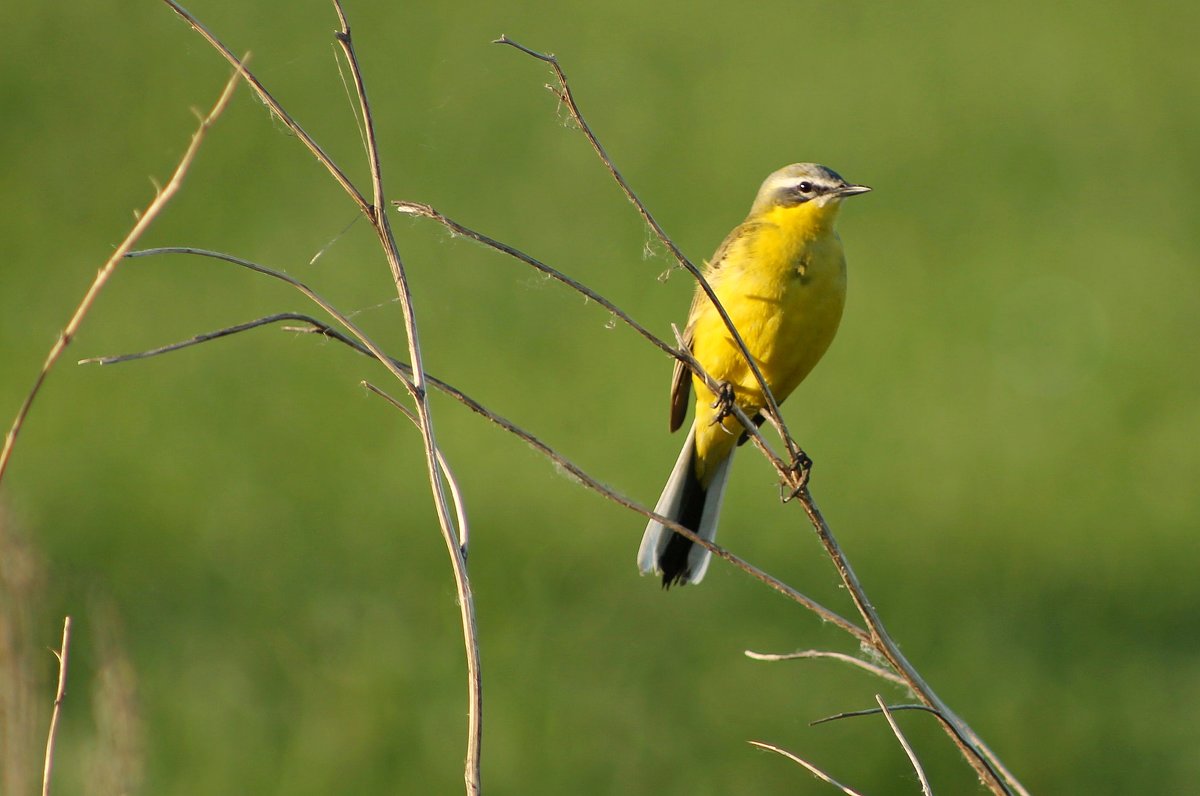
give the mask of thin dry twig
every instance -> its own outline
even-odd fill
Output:
[[[348,18],[339,0],[331,0],[340,26],[334,34],[345,56],[358,100],[372,184],[372,200],[368,201],[349,178],[283,108],[256,77],[247,73],[247,81],[260,98],[330,172],[373,225],[390,268],[400,302],[412,366],[409,378],[394,371],[412,397],[423,443],[427,474],[440,529],[447,548],[455,581],[466,656],[468,687],[468,736],[464,778],[468,796],[479,794],[482,740],[482,681],[474,600],[462,550],[454,529],[454,523],[438,458],[438,449],[427,398],[423,360],[407,277],[386,213],[384,184],[373,117],[364,79],[354,48]],[[231,58],[231,51],[193,16],[173,0],[163,0],[227,59]],[[390,360],[379,354],[378,359],[391,370]]]
[[[286,111],[282,106],[267,90],[254,74],[248,70],[242,70],[243,78],[261,100],[280,120],[290,131],[294,133],[343,188],[355,201],[363,212],[370,216],[370,205],[362,194],[354,185],[350,179],[315,141]],[[183,19],[229,62],[237,67],[238,61],[232,51],[226,46],[189,12],[173,0],[163,0],[175,13]]]
[[[174,254],[191,255],[224,261],[282,281],[292,286],[324,310],[356,338],[372,357],[378,360],[412,392],[415,386],[411,368],[402,369],[359,327],[345,315],[305,283],[283,272],[229,254],[193,247],[158,247],[150,249],[131,251],[126,254],[129,259]],[[205,339],[200,342],[224,336],[232,331],[227,329],[201,336]],[[195,339],[165,347],[166,350],[176,350],[196,343]],[[124,355],[128,358],[142,358],[154,352],[144,352],[136,355]],[[245,328],[254,328],[259,323],[251,321]]]
[[[440,456],[426,390],[422,350],[406,272],[395,241],[386,207],[383,173],[378,150],[378,140],[365,82],[354,48],[349,21],[339,0],[332,0],[341,28],[334,34],[346,57],[359,101],[362,124],[365,133],[372,185],[373,202],[366,213],[375,230],[392,273],[404,321],[412,371],[411,392],[423,444],[428,478],[441,532],[447,547],[456,586],[467,668],[468,692],[468,732],[464,779],[468,796],[477,796],[481,790],[481,776],[483,703],[482,680],[476,613],[462,543],[456,536],[439,460]]]
[[[465,560],[469,546],[469,528],[463,493],[441,450],[437,449],[438,462],[450,491],[455,510],[456,528],[460,551]],[[419,431],[420,427],[419,420],[415,414],[394,397],[379,387],[365,380],[360,384],[373,393],[383,398],[403,414]]]
[[[867,708],[862,710],[842,712],[811,721],[809,726],[814,726],[850,718],[878,715],[882,711],[878,708]],[[891,711],[916,711],[928,713],[936,717],[948,726],[948,722],[934,709],[922,704],[900,704],[888,706]]]
[[[710,541],[700,538],[691,530],[653,512],[612,489],[591,476],[579,466],[531,433],[486,407],[457,388],[427,373],[428,384],[509,433],[524,441],[580,483],[617,504],[670,527],[826,621],[840,628],[862,643],[869,643],[869,636],[864,629]],[[323,322],[301,313],[280,313],[213,332],[199,335],[187,340],[143,352],[112,356],[91,357],[83,362],[106,365],[137,360],[175,351],[235,333],[247,331],[282,320],[295,320],[307,323],[307,327],[283,327],[288,331],[315,334],[339,342],[372,359],[378,359],[377,354],[362,343]],[[284,274],[230,255],[185,247],[173,247],[135,252],[129,256],[181,253],[212,257],[217,260],[244,266],[258,273],[278,278],[295,286],[315,301],[323,301],[306,287]],[[336,308],[320,303],[340,323],[349,323]],[[404,373],[411,372],[408,364],[391,358],[390,365]],[[388,398],[391,402],[411,417],[411,411]]]
[[[924,796],[933,796],[930,784],[921,764],[914,751],[899,727],[890,710],[880,695],[876,694],[875,698],[893,733],[908,757],[919,779]]]
[[[559,85],[557,89],[550,87],[584,134],[605,167],[646,224],[650,227],[660,242],[670,251],[676,262],[690,274],[711,301],[762,390],[766,404],[765,413],[780,434],[799,477],[806,482],[811,462],[788,431],[777,402],[755,359],[750,353],[738,330],[703,274],[683,253],[653,216],[621,174],[584,117],[570,87],[566,74],[554,55],[535,51],[503,35],[492,43],[510,46],[552,67]]]
[[[908,686],[907,682],[901,677],[885,668],[848,654],[831,651],[813,650],[807,650],[781,654],[763,653],[745,650],[744,654],[748,657],[755,660],[773,662],[802,659],[816,659],[821,658],[837,660],[862,669],[875,676],[901,686]]]
[[[617,169],[581,113],[562,68],[554,56],[536,51],[503,36],[494,43],[510,46],[551,66],[558,82],[558,89],[551,87],[582,131],[607,170],[642,217],[677,260],[697,281],[721,316],[767,397],[767,415],[776,426],[796,465],[783,478],[791,497],[798,498],[871,634],[871,645],[905,680],[921,701],[937,711],[954,729],[950,736],[985,785],[994,793],[1028,795],[1024,788],[998,760],[972,729],[948,708],[900,651],[898,646],[888,633],[808,489],[809,461],[784,425],[777,403],[728,315],[700,271],[686,258],[648,211]]]
[[[778,746],[764,742],[751,740],[747,742],[758,748],[778,754],[802,766],[819,779],[839,789],[846,796],[862,796],[862,794],[839,782],[813,764]]]
[[[941,718],[952,740],[983,782],[993,793],[1029,795],[1019,781],[1001,765],[997,765],[998,759],[971,728],[950,709],[924,680],[920,674],[901,652],[898,645],[887,631],[852,567],[815,502],[806,484],[799,484],[797,494],[798,501],[803,508],[872,636],[871,645],[906,682],[917,698]]]
[[[295,321],[319,323],[314,319],[306,314],[286,312],[275,314],[244,323],[195,336],[186,340],[145,351],[126,355],[91,357],[79,360],[77,365],[93,364],[110,365],[164,354],[259,327],[265,325],[282,321]],[[140,254],[135,252],[131,256]]]
[[[394,200],[393,204],[399,212],[438,221],[454,235],[466,238],[508,255],[563,284],[599,305],[631,328],[646,340],[674,358],[684,363],[692,372],[700,377],[715,395],[722,386],[700,364],[683,343],[676,328],[677,347],[672,347],[645,327],[608,299],[591,288],[543,262],[508,244],[501,242],[451,219],[427,204]],[[729,410],[738,419],[747,435],[772,464],[782,480],[787,480],[794,471],[792,466],[777,455],[762,435],[758,425],[749,418],[741,407],[734,403]]]
[[[959,740],[963,744],[968,744],[967,739],[959,735],[960,729],[935,709],[923,704],[888,705],[888,710],[892,712],[901,711],[918,711],[928,713],[936,717],[946,732]],[[811,727],[822,724],[849,718],[877,715],[882,711],[878,708],[870,708],[857,711],[844,712],[809,722]]]
[[[63,633],[61,647],[55,654],[59,664],[58,682],[48,734],[44,762],[42,790],[42,796],[49,796],[51,790],[50,786],[52,775],[55,747],[62,705],[66,695],[68,657],[71,627],[71,617],[67,616],[64,621]]]
[[[186,151],[166,184],[138,217],[132,229],[100,269],[74,313],[50,350],[32,387],[22,404],[5,438],[3,449],[0,449],[0,483],[11,459],[16,441],[30,410],[48,374],[77,333],[84,319],[120,261],[150,226],[178,191],[207,133],[226,107],[244,69],[243,63],[231,55],[230,59],[235,68],[234,74],[227,82],[217,101],[207,115],[202,118]]]

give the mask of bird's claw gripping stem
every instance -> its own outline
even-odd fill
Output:
[[[798,450],[788,470],[788,477],[781,486],[781,498],[784,503],[788,502],[798,497],[807,489],[813,464],[812,459],[802,450]]]

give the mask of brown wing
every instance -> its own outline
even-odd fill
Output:
[[[670,431],[673,432],[680,428],[687,413],[692,377],[691,370],[681,361],[676,358],[673,372],[670,403]],[[683,342],[685,349],[690,352],[692,348],[692,330],[690,326],[685,330]]]
[[[692,381],[692,371],[682,362],[676,359],[672,379],[670,405],[670,431],[673,432],[680,428],[687,413]],[[718,248],[705,270],[706,279],[710,280],[720,269],[729,251],[736,243],[762,225],[758,222],[748,222],[740,225],[731,232]],[[703,290],[698,286],[694,294],[688,317],[688,324],[683,334],[683,345],[687,351],[693,352],[693,333],[694,321],[703,302],[708,300]]]

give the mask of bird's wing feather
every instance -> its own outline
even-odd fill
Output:
[[[676,360],[672,378],[670,409],[670,428],[672,432],[680,428],[687,413],[691,388],[692,376],[691,370],[680,360]],[[729,234],[718,248],[705,270],[705,277],[712,286],[713,278],[718,276],[731,249],[762,226],[761,222],[747,221],[738,226]],[[683,335],[683,343],[686,350],[692,353],[694,327],[696,319],[709,299],[702,289],[698,286],[694,294],[688,316],[688,323]]]
[[[687,414],[691,383],[691,370],[678,358],[675,362],[672,380],[670,406],[670,431],[674,432],[681,426]],[[684,332],[683,341],[684,348],[690,353],[692,349],[692,329],[690,325]]]

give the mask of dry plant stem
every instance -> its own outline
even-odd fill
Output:
[[[1006,770],[1001,778],[988,760],[996,760],[970,728],[947,708],[903,656],[894,642],[887,634],[878,616],[820,514],[807,488],[807,470],[802,467],[785,479],[803,505],[872,635],[872,644],[897,670],[922,699],[953,723],[958,731],[950,735],[984,783],[996,793],[1011,793],[1009,783],[1020,793],[1026,792]],[[641,202],[617,169],[584,118],[572,93],[566,76],[554,55],[540,53],[503,36],[496,43],[508,45],[550,65],[559,83],[556,94],[585,135],[611,175],[647,223],[680,264],[694,277],[719,313],[758,381],[767,399],[767,414],[779,431],[794,462],[801,461],[801,450],[788,431],[770,389],[724,308],[701,273],[681,252]]]
[[[380,361],[394,377],[402,381],[410,392],[415,389],[411,369],[407,365],[402,368],[381,349],[369,336],[344,314],[304,283],[287,274],[229,254],[192,247],[160,247],[151,249],[132,251],[125,254],[129,259],[172,254],[181,254],[209,258],[227,262],[282,281],[292,286],[325,311],[357,339],[368,355]],[[166,351],[175,350],[200,342],[225,336],[237,326],[200,336],[199,338],[165,347]],[[259,322],[239,325],[247,328],[254,328]],[[153,352],[144,352],[131,358],[142,358]]]
[[[444,476],[454,504],[461,554],[466,557],[469,545],[469,530],[463,495],[458,483],[440,449],[437,452],[438,462]],[[419,430],[420,426],[419,420],[415,414],[395,398],[377,386],[365,380],[360,384],[373,393],[383,398],[399,411]]]
[[[877,707],[853,711],[843,712],[811,721],[809,726],[814,726],[855,717],[874,716],[882,711]],[[923,704],[899,704],[887,706],[891,712],[908,711],[916,711],[930,714],[942,721],[945,726],[953,729],[937,711]]]
[[[293,132],[312,153],[321,164],[326,167],[341,186],[356,202],[364,213],[370,215],[370,205],[346,175],[308,134],[300,127],[251,72],[243,70],[244,78],[247,83],[258,96],[283,123],[289,130]],[[184,20],[230,63],[237,66],[238,62],[232,51],[228,48],[189,12],[173,0],[163,0],[171,9]]]
[[[316,322],[311,316],[298,313],[285,312],[275,314],[241,324],[196,336],[187,340],[134,354],[114,357],[92,357],[79,360],[77,364],[95,364],[108,365],[155,356],[235,334],[269,324],[284,321]],[[134,253],[129,256],[135,256],[139,253]]]
[[[235,73],[226,84],[219,98],[207,115],[203,117],[188,147],[169,180],[139,216],[132,229],[100,269],[66,326],[49,352],[31,389],[22,404],[5,438],[4,445],[0,452],[0,483],[3,478],[12,455],[16,440],[27,416],[48,374],[78,331],[85,317],[121,260],[154,221],[179,189],[208,131],[224,110],[244,70],[242,63],[231,55],[230,59],[235,68]]]
[[[955,715],[926,682],[901,652],[897,644],[890,636],[810,493],[806,484],[797,482],[797,498],[810,520],[871,635],[871,644],[906,682],[921,702],[933,709],[953,731],[949,735],[985,785],[995,794],[1018,794],[1028,796],[1027,791],[1003,766],[997,766],[997,758],[968,725]]]
[[[966,739],[958,734],[958,728],[934,709],[922,704],[887,705],[887,711],[893,712],[902,711],[918,711],[928,713],[937,718],[947,733],[958,738],[963,744],[967,743]],[[864,710],[845,712],[826,717],[810,722],[810,726],[814,726],[853,717],[872,716],[883,712],[879,707]]]
[[[676,329],[678,348],[673,348],[602,295],[583,284],[522,251],[454,221],[427,204],[395,200],[392,204],[402,213],[431,219],[443,225],[454,235],[462,236],[508,255],[549,276],[598,304],[627,325],[652,344],[686,365],[703,380],[715,395],[719,390],[720,384],[706,372],[682,342]],[[782,480],[788,480],[793,474],[792,465],[782,460],[770,447],[761,433],[757,424],[753,423],[741,408],[735,404],[729,408],[754,443],[773,465]]]
[[[751,659],[770,662],[804,659],[812,659],[821,658],[837,660],[862,669],[875,676],[898,685],[907,687],[907,682],[901,677],[882,667],[848,654],[831,651],[809,650],[783,654],[773,654],[761,653],[747,650],[743,653]]]
[[[59,665],[59,676],[48,735],[44,761],[42,792],[43,796],[49,796],[58,726],[62,706],[66,692],[68,656],[71,626],[71,619],[68,615],[64,621],[61,649],[55,652]]]
[[[895,736],[908,757],[919,779],[924,796],[932,796],[932,791],[927,777],[913,749],[900,729],[891,712],[881,696],[877,694],[875,699]]]
[[[750,744],[758,748],[776,753],[802,766],[819,779],[837,788],[846,796],[862,796],[860,793],[837,781],[814,765],[792,753],[772,744],[758,741],[749,741]]]
[[[427,373],[428,384],[504,430],[524,441],[582,484],[617,504],[665,524],[821,618],[847,632],[861,644],[870,643],[870,635],[859,626],[718,546],[697,536],[690,530],[654,513],[601,483],[577,465],[529,432],[490,410],[455,387]],[[309,327],[284,327],[290,331],[312,333],[337,341],[372,359],[377,359],[377,355],[360,342],[316,319],[299,313],[280,313],[214,332],[196,336],[188,340],[139,353],[88,358],[83,363],[114,364],[136,360],[171,352],[282,320],[295,320],[305,322]],[[130,257],[164,253],[185,253],[211,256],[217,259],[248,267],[256,272],[272,276],[294,285],[295,281],[285,275],[268,268],[224,254],[177,247],[131,253]],[[405,373],[409,371],[408,364],[390,359],[390,365]],[[346,325],[350,323],[336,310],[330,310],[338,322]],[[367,385],[369,389],[381,392],[377,388]]]
[[[348,62],[360,105],[371,175],[373,200],[367,215],[375,229],[392,273],[404,320],[412,372],[412,394],[416,417],[424,445],[428,479],[440,526],[450,559],[456,587],[467,663],[468,695],[468,733],[464,780],[468,796],[481,793],[481,768],[483,703],[477,623],[473,596],[466,567],[464,540],[456,537],[439,461],[441,457],[436,441],[425,383],[423,359],[407,276],[390,226],[374,121],[361,69],[354,49],[349,22],[339,0],[332,1],[341,26],[340,31],[335,34]]]
[[[939,714],[948,710],[903,657],[887,633],[848,561],[845,557],[820,513],[799,474],[788,472],[783,464],[769,450],[763,450],[774,462],[784,481],[798,478],[792,485],[810,517],[861,614],[872,629],[869,645],[876,649],[900,671],[897,661],[903,660],[908,669],[902,677],[850,656],[843,658],[885,679],[910,687],[933,705],[939,705]],[[455,234],[464,236],[505,253],[528,264],[587,296],[624,321],[645,338],[669,353],[682,359],[695,371],[710,379],[690,356],[681,356],[685,350],[681,345],[678,351],[672,349],[610,302],[585,286],[515,248],[459,224],[427,205],[410,202],[395,202],[401,212],[437,220]],[[962,724],[951,734],[965,756],[985,782],[995,782],[999,779],[984,760],[994,758],[989,752],[984,752],[982,744],[965,742],[971,736],[969,728]],[[748,431],[755,428],[746,417],[740,417]],[[766,447],[759,436],[757,442],[761,448]]]
[[[468,738],[464,777],[467,794],[479,794],[482,735],[482,689],[477,628],[473,596],[466,568],[461,540],[456,537],[438,459],[438,451],[426,393],[423,361],[407,278],[386,213],[382,171],[373,119],[364,81],[355,53],[347,16],[338,0],[332,2],[341,27],[335,34],[348,63],[359,103],[372,182],[373,200],[369,202],[348,177],[284,109],[253,75],[247,74],[247,81],[260,98],[330,172],[351,197],[374,227],[392,273],[402,309],[412,366],[410,378],[402,377],[398,371],[392,371],[407,388],[413,400],[423,443],[428,477],[441,532],[448,549],[458,597],[467,663],[468,693]],[[231,51],[193,16],[172,0],[163,0],[227,59],[232,57]],[[378,359],[391,370],[390,360],[374,349]]]
[[[493,43],[510,46],[552,67],[559,85],[556,95],[566,107],[571,117],[580,128],[612,177],[647,225],[651,228],[661,243],[668,248],[675,260],[694,278],[711,301],[760,386],[765,398],[767,415],[781,434],[793,463],[807,460],[784,424],[779,405],[758,366],[728,314],[703,274],[682,252],[641,201],[621,174],[585,120],[570,88],[567,77],[554,55],[537,52],[503,35]]]

